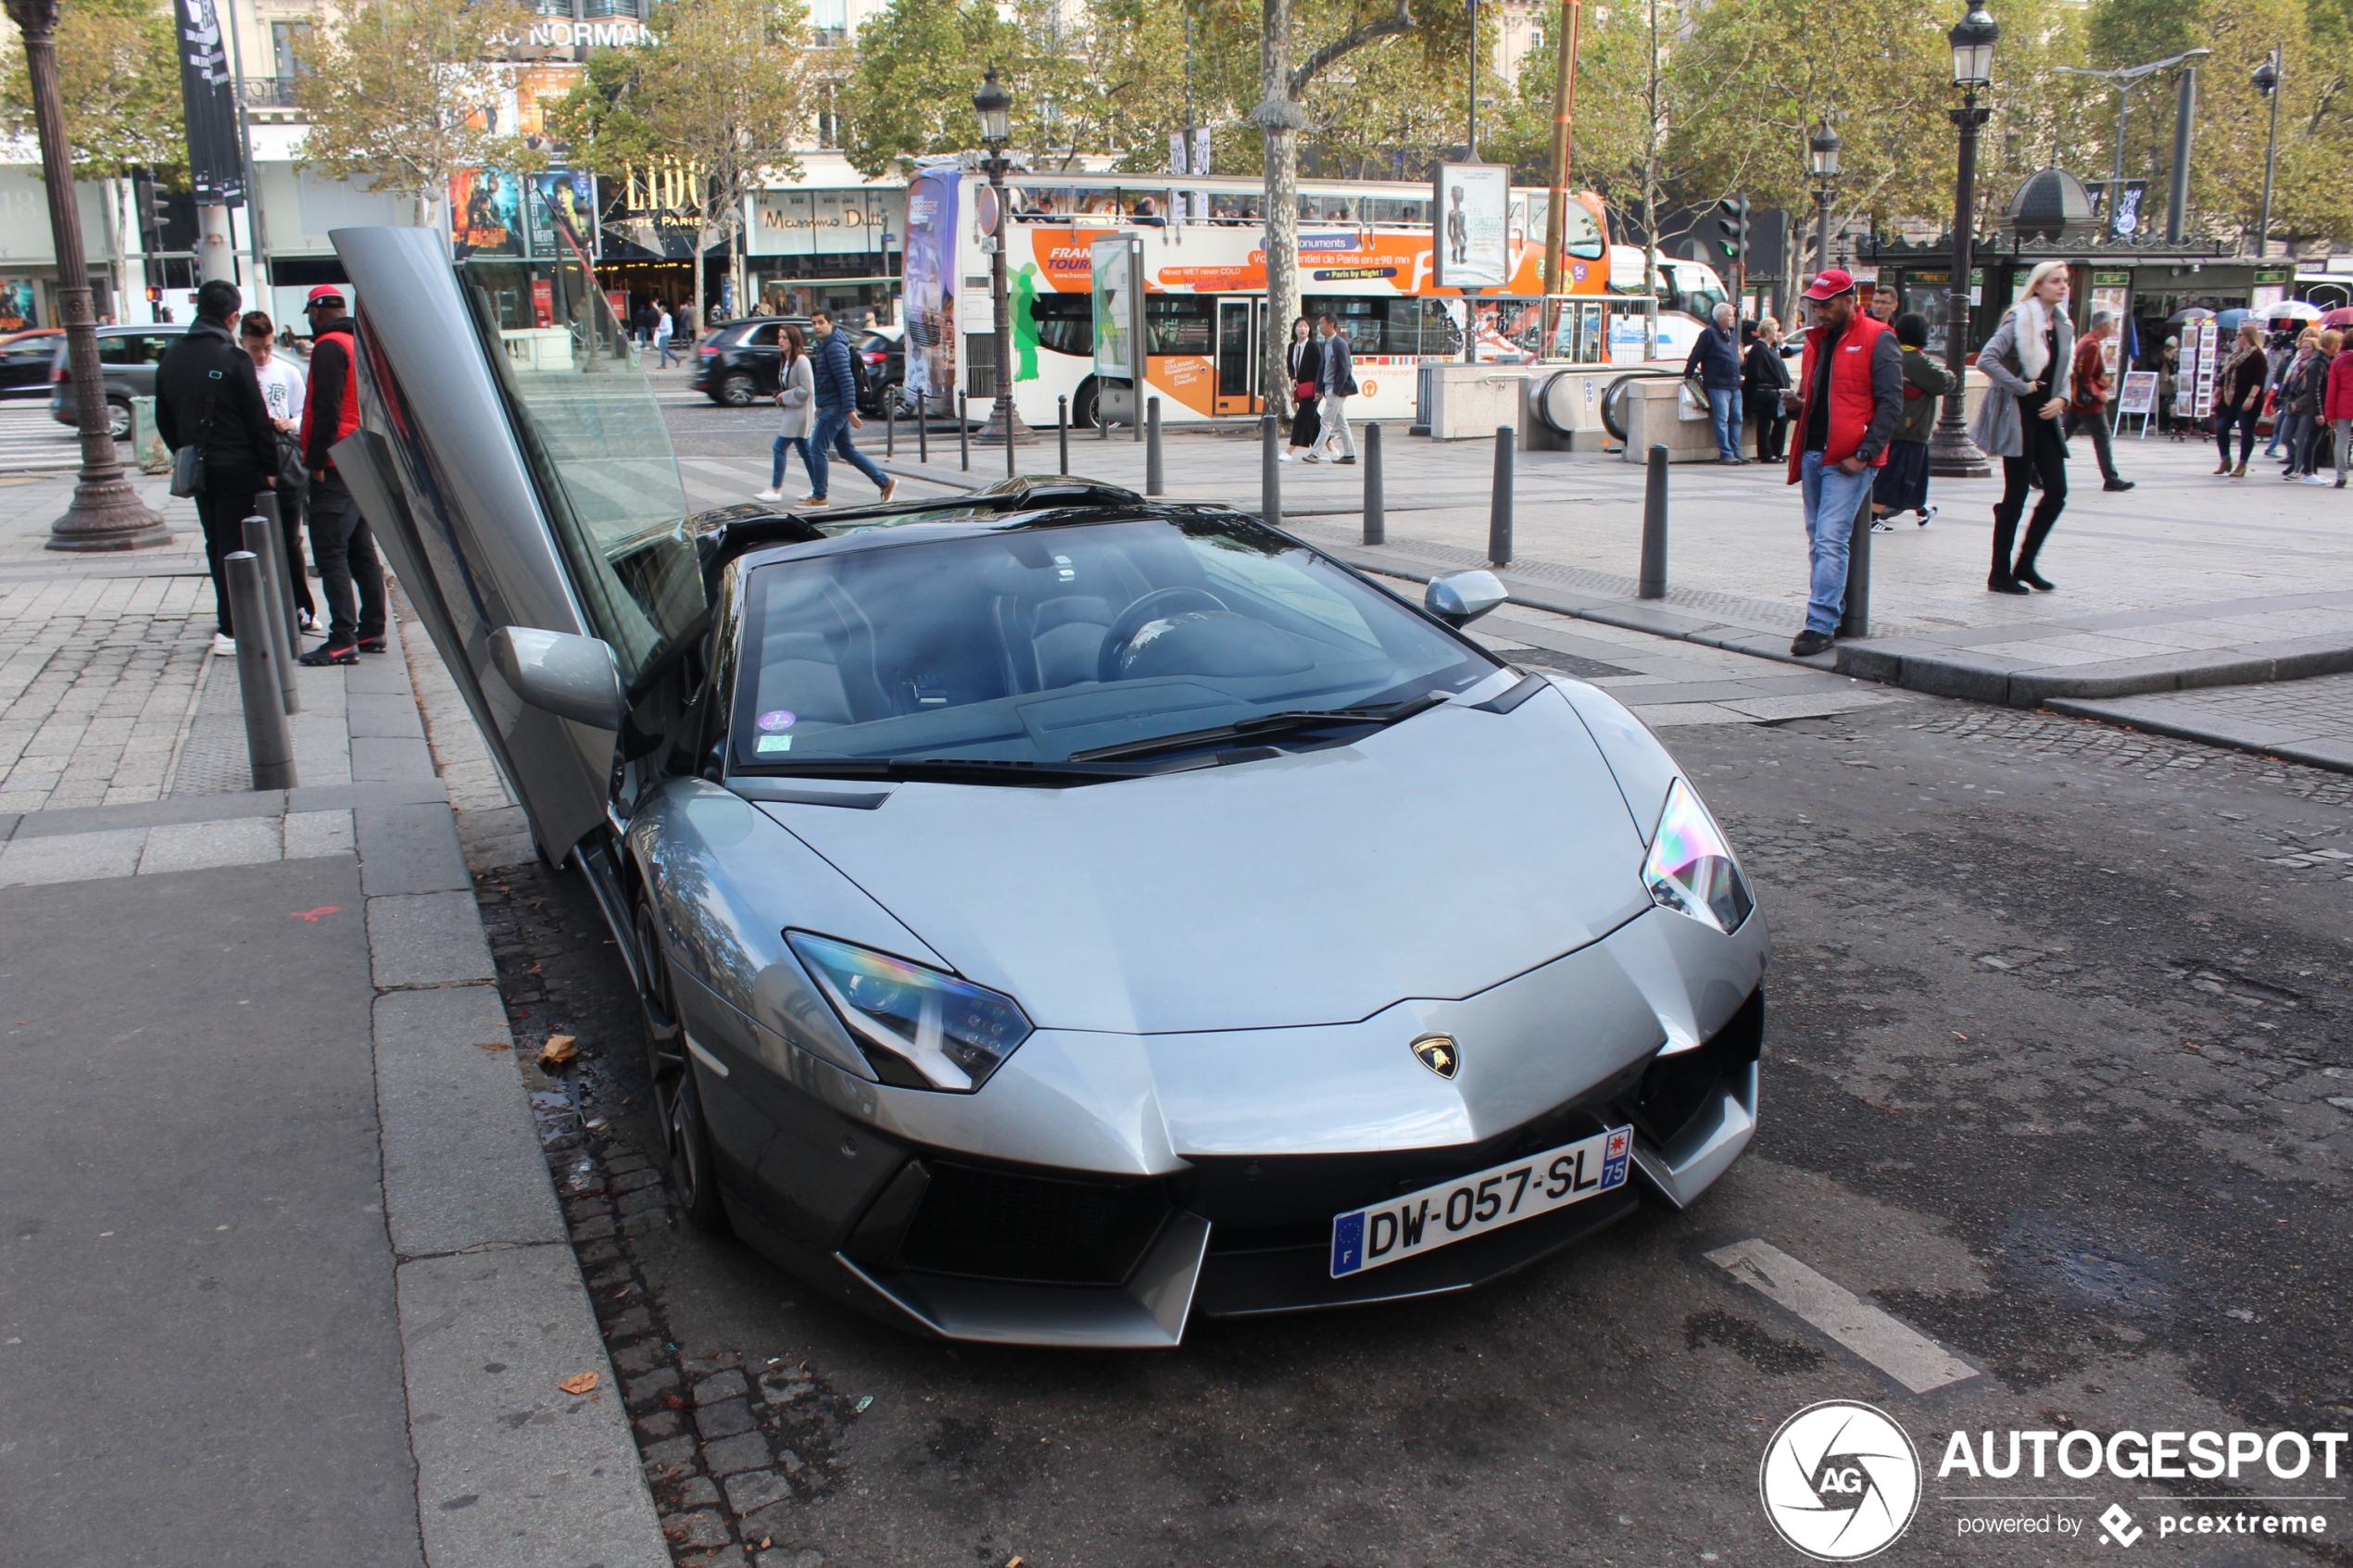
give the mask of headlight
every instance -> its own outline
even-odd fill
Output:
[[[925,966],[836,940],[799,932],[786,932],[786,938],[884,1082],[902,1086],[964,1092],[975,1091],[1032,1031],[1030,1022],[1013,999]]]
[[[1690,916],[1727,935],[1738,929],[1754,908],[1753,897],[1723,835],[1694,792],[1680,777],[1671,784],[1642,871],[1643,880],[1655,905]]]

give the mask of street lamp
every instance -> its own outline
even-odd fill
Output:
[[[144,505],[117,458],[103,385],[78,206],[71,170],[72,154],[64,129],[54,36],[59,15],[59,0],[6,0],[6,10],[22,32],[57,262],[57,314],[66,332],[82,462],[69,511],[53,523],[46,548],[69,551],[114,551],[166,544],[173,537],[161,518]]]
[[[2270,127],[2261,204],[2255,249],[2259,260],[2265,256],[2272,201],[2280,96],[2277,90],[2282,77],[2283,50],[2275,46],[2252,74],[2253,84],[2270,103]]]
[[[1948,33],[1955,85],[1963,92],[1963,106],[1949,112],[1960,136],[1950,275],[1945,322],[1945,359],[1954,385],[1945,396],[1930,445],[1931,474],[1945,477],[1979,477],[1990,474],[1990,464],[1967,433],[1965,409],[1974,218],[1974,182],[1979,132],[1990,118],[1990,108],[1978,105],[1978,94],[1990,85],[1993,54],[2000,31],[1980,0]]]
[[[985,245],[990,253],[995,358],[995,400],[990,420],[973,439],[983,444],[1006,445],[1008,476],[1014,472],[1013,445],[1033,442],[1036,437],[1023,427],[1013,406],[1009,307],[1004,239],[1007,212],[1004,175],[1012,166],[1003,150],[1010,138],[1011,97],[1000,82],[996,68],[988,69],[982,88],[972,100],[979,120],[981,139],[989,151],[980,165],[989,178],[989,197]]]
[[[2133,88],[2158,72],[2211,54],[2211,48],[2201,46],[2176,56],[2133,67],[2112,69],[2095,69],[2064,66],[2052,67],[2054,73],[2082,76],[2104,82],[2119,92],[2119,123],[2108,206],[2110,232],[2115,233],[2115,222],[2122,194],[2125,136],[2129,109],[2129,94]]]
[[[1843,140],[1824,120],[1809,139],[1810,163],[1815,182],[1818,206],[1818,226],[1816,269],[1818,273],[1829,267],[1830,216]]]

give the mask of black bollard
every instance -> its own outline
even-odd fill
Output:
[[[920,463],[928,465],[928,407],[929,395],[927,391],[919,395],[917,407],[918,456]]]
[[[1491,565],[1499,568],[1507,567],[1513,559],[1513,480],[1516,431],[1510,426],[1498,426],[1496,432],[1488,555]]]
[[[253,789],[289,789],[297,784],[290,731],[286,720],[269,618],[268,590],[260,561],[253,551],[229,553],[224,562],[237,646],[236,659]]]
[[[1385,544],[1385,508],[1381,426],[1376,422],[1365,425],[1364,434],[1364,463],[1363,542],[1369,546]]]
[[[897,399],[886,387],[884,396],[887,432],[886,444],[886,459],[895,458],[895,440]]]
[[[970,470],[969,428],[967,395],[960,390],[956,395],[957,420],[959,427],[960,469],[965,471]]]
[[[1058,472],[1066,474],[1071,471],[1069,450],[1068,395],[1057,395]]]
[[[1837,634],[1841,638],[1869,637],[1872,511],[1868,490],[1853,520],[1843,613]]]
[[[1281,519],[1278,432],[1277,417],[1269,413],[1261,419],[1262,452],[1262,491],[1261,512],[1262,521],[1270,526],[1279,526]]]
[[[1651,445],[1648,451],[1638,597],[1644,599],[1663,599],[1667,594],[1669,448],[1664,445]]]
[[[281,684],[280,701],[288,715],[300,710],[293,658],[298,650],[293,620],[283,584],[286,567],[279,533],[268,515],[254,515],[241,521],[242,541],[247,552],[255,555],[261,570],[268,633],[275,672]]]
[[[1147,440],[1145,494],[1149,496],[1158,496],[1164,493],[1163,455],[1161,399],[1156,395],[1148,399],[1146,407]]]
[[[283,562],[278,585],[283,591],[286,624],[291,639],[300,627],[295,595],[296,581],[303,570],[303,557],[298,546],[299,522],[287,520],[275,489],[266,489],[257,494],[254,502],[256,513],[270,520],[275,527],[281,552],[275,558]]]

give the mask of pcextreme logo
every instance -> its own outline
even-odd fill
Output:
[[[1828,1400],[1805,1408],[1783,1424],[1768,1444],[1759,1472],[1760,1498],[1768,1521],[1790,1546],[1816,1561],[1849,1563],[1874,1556],[1899,1539],[1911,1524],[1921,1496],[1921,1466],[1911,1439],[1893,1419],[1872,1406],[1848,1400]]]

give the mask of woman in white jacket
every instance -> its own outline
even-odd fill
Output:
[[[788,453],[797,448],[806,471],[812,463],[807,440],[813,427],[814,376],[800,327],[789,323],[782,328],[785,359],[779,374],[779,389],[774,400],[783,410],[779,429],[773,448],[771,486],[756,495],[762,501],[780,500]]]

